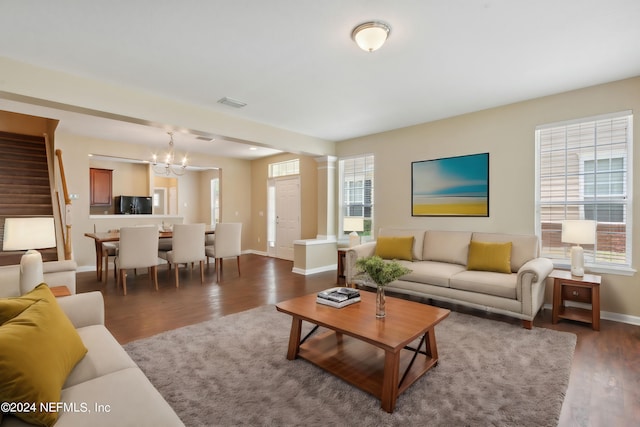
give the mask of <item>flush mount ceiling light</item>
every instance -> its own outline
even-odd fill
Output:
[[[354,28],[351,35],[352,38],[360,48],[368,52],[372,52],[380,48],[384,44],[390,33],[391,28],[388,24],[378,21],[369,21],[371,22],[366,22],[359,25]]]

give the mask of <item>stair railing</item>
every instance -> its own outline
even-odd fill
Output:
[[[60,185],[63,192],[65,208],[63,216],[61,211],[59,214],[65,229],[65,233],[63,234],[64,250],[65,259],[68,260],[72,259],[71,233],[72,221],[72,202],[68,192],[62,157],[62,151],[56,148],[55,153],[58,160],[58,168],[60,176]],[[58,202],[58,209],[60,210],[60,199],[58,190],[56,187],[56,198]]]

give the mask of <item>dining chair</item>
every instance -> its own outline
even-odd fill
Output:
[[[135,226],[133,227],[122,227],[120,230],[120,236],[118,253],[115,262],[116,267],[118,270],[118,277],[117,284],[123,288],[124,295],[127,294],[126,280],[127,274],[127,269],[147,268],[149,273],[149,278],[153,280],[157,292],[158,288],[157,274],[158,256],[158,244],[159,238],[157,226]]]
[[[173,238],[161,238],[159,242],[159,251],[162,252],[166,252],[171,251],[173,246],[172,242]],[[167,226],[166,226],[163,221],[163,224],[159,226],[159,230],[162,231],[169,231],[173,229],[173,225]]]
[[[112,258],[114,261],[114,279],[118,280],[117,279],[117,272],[115,268],[115,258],[117,254],[118,246],[119,246],[118,242],[102,242],[102,255],[103,259],[99,261],[104,264],[103,270],[103,274],[102,278],[105,283],[108,281],[109,262],[109,258]],[[112,230],[108,230],[109,233],[114,233],[118,231],[116,228]],[[97,227],[94,223],[94,233],[98,232],[97,231]]]
[[[103,242],[102,245],[102,250],[104,262],[104,272],[103,279],[105,283],[108,281],[109,267],[109,258],[113,258],[114,268],[114,279],[117,280],[117,270],[115,264],[115,258],[116,258],[119,246],[119,242]],[[119,231],[116,229],[114,230],[108,230],[109,233],[115,233]]]
[[[197,224],[174,224],[172,236],[172,249],[169,251],[158,251],[158,256],[168,262],[170,271],[172,264],[175,268],[175,281],[176,287],[179,287],[179,264],[192,264],[199,261],[200,267],[201,284],[204,280],[205,242],[205,224],[199,223]]]
[[[205,247],[205,253],[208,259],[214,257],[217,279],[220,283],[222,266],[222,259],[236,256],[237,262],[238,274],[240,275],[241,236],[242,227],[242,223],[217,223],[215,230],[215,237],[214,244]]]

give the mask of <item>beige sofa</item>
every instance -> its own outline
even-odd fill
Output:
[[[72,295],[76,293],[76,275],[77,265],[75,261],[70,260],[47,262],[43,263],[43,270],[44,280],[50,287],[61,286],[66,286]],[[21,295],[20,282],[20,265],[0,266],[0,298],[7,297],[15,297]]]
[[[523,327],[531,329],[533,320],[544,302],[545,280],[554,267],[549,259],[539,257],[539,238],[534,235],[525,235],[416,229],[386,228],[380,230],[378,237],[388,237],[413,236],[412,261],[398,261],[413,271],[390,284],[385,288],[389,291],[459,304],[491,312],[512,316],[523,320]],[[511,242],[510,273],[505,273],[490,271],[467,270],[470,242]],[[358,272],[355,266],[356,260],[361,257],[373,256],[376,252],[376,241],[352,247],[347,251],[345,259],[345,274],[347,282],[367,286],[365,282],[355,277]]]
[[[176,414],[104,325],[104,302],[101,292],[90,292],[58,298],[57,302],[71,321],[88,351],[68,376],[61,393],[61,401],[67,404],[67,410],[60,410],[56,426],[179,426],[184,425]],[[45,263],[44,274],[45,282],[51,281],[51,286],[67,285],[75,293],[75,263],[63,260],[62,264]],[[15,266],[0,268],[0,296],[16,296],[16,278],[19,278],[19,268]],[[0,427],[31,426],[16,417],[3,415]]]

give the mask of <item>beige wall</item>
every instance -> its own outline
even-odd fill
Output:
[[[461,116],[337,143],[337,153],[339,157],[372,152],[375,156],[375,228],[391,226],[418,227],[446,230],[474,230],[519,233],[534,233],[535,151],[534,129],[537,125],[626,110],[634,110],[634,185],[640,186],[640,153],[638,145],[640,138],[640,77],[477,112]],[[483,152],[490,152],[490,218],[453,218],[411,217],[411,162]],[[618,275],[604,274],[601,292],[602,310],[640,317],[640,285],[637,274],[632,277]],[[640,264],[640,208],[637,198],[633,205],[634,240],[633,245],[633,267],[637,270]]]
[[[268,164],[281,162],[297,158],[300,160],[301,210],[301,239],[308,239],[315,238],[317,233],[317,163],[313,157],[286,153],[252,161],[251,169],[252,195],[252,209],[251,220],[253,228],[251,248],[259,252],[267,253],[266,239],[267,235],[267,194]]]
[[[149,147],[86,137],[72,134],[57,132],[55,140],[56,148],[62,150],[67,184],[69,194],[78,194],[78,199],[73,201],[72,245],[74,256],[81,270],[95,266],[95,251],[93,241],[83,235],[93,231],[94,224],[99,223],[98,229],[115,228],[118,224],[116,220],[102,221],[90,218],[89,205],[89,154],[144,159],[151,157]],[[197,165],[215,167],[225,171],[221,184],[221,205],[223,218],[243,223],[243,250],[248,249],[251,232],[250,216],[251,196],[251,165],[249,161],[210,156],[198,155]],[[200,196],[204,193],[203,187],[208,183],[205,172],[190,172],[178,179],[178,215],[182,216],[185,223],[204,222],[209,224],[209,217],[205,211],[210,201]],[[139,223],[162,223],[162,218],[154,220],[145,217],[121,219],[127,225],[135,225]]]

